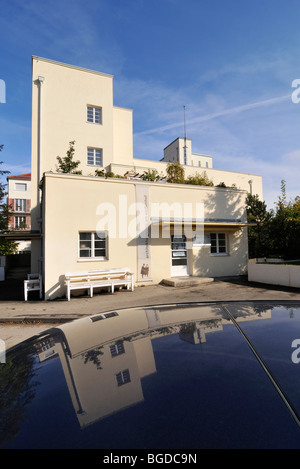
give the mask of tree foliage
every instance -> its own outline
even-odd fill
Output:
[[[80,174],[82,172],[75,169],[79,166],[80,162],[79,160],[75,161],[74,160],[75,149],[74,144],[75,146],[75,141],[70,141],[69,144],[69,148],[67,151],[66,156],[62,158],[59,156],[57,156],[58,164],[58,171],[63,173]]]
[[[257,196],[248,195],[247,200],[247,207],[248,221],[257,225],[248,229],[249,238],[249,257],[266,257],[270,255],[281,257],[285,259],[295,259],[300,258],[300,198],[299,196],[289,201],[287,200],[286,189],[286,184],[283,179],[281,182],[281,193],[276,204],[275,210],[267,210],[265,203],[259,200]]]
[[[185,174],[183,166],[178,162],[170,162],[172,163],[168,163],[166,170],[167,174],[167,181],[171,183],[176,183],[183,184],[185,181]]]
[[[7,233],[8,229],[8,225],[9,219],[11,215],[11,207],[7,203],[6,198],[7,194],[5,186],[1,181],[0,184],[0,233]],[[3,238],[0,238],[0,255],[12,254],[16,252],[17,248],[17,244],[14,241]],[[0,170],[0,177],[10,173],[8,172],[10,171]],[[0,145],[0,153],[3,149],[3,145]],[[1,160],[0,165],[4,163]]]
[[[190,175],[186,180],[186,184],[198,185],[205,186],[213,186],[213,181],[208,178],[206,171],[202,172],[204,173],[197,173],[194,175]]]
[[[156,169],[150,169],[146,171],[141,175],[142,180],[149,181],[158,181],[162,178],[161,177]]]
[[[266,204],[260,200],[257,195],[248,194],[246,201],[246,205],[248,222],[254,225],[249,227],[248,230],[249,254],[250,258],[255,257],[263,257],[271,254],[272,248],[272,240],[270,239],[272,214],[268,212]]]

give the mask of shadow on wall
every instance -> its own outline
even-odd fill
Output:
[[[243,227],[236,229],[228,229],[220,227],[210,229],[205,232],[226,232],[227,255],[211,255],[210,249],[210,245],[205,245],[194,250],[193,260],[194,270],[193,274],[199,276],[219,277],[226,276],[244,275],[247,273],[248,253],[247,228]],[[204,209],[204,215],[206,219],[216,220],[216,213],[218,219],[226,221],[231,220],[237,222],[247,222],[247,216],[245,206],[246,193],[238,190],[228,190],[218,190],[213,193],[209,193],[205,202]]]

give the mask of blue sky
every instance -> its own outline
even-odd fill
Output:
[[[186,106],[186,120],[187,136],[192,139],[193,153],[212,155],[214,168],[261,174],[263,178],[264,198],[270,208],[279,199],[281,179],[285,179],[289,198],[299,195],[300,157],[300,104],[292,102],[292,81],[300,78],[300,26],[300,0],[43,0],[0,0],[0,79],[6,83],[6,103],[0,103],[0,143],[5,145],[0,159],[5,162],[0,169],[7,169],[16,174],[30,171],[31,131],[31,56],[35,55],[107,73],[114,75],[114,105],[133,109],[134,143],[134,157],[158,160],[163,156],[163,148],[184,132],[182,106]]]

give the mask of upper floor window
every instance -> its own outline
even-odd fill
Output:
[[[131,382],[130,374],[128,369],[126,369],[116,374],[116,379],[118,387],[119,386],[121,386],[130,382]]]
[[[26,191],[27,189],[27,184],[25,183],[15,183],[15,190],[18,191]]]
[[[92,123],[101,124],[102,124],[102,109],[101,107],[87,106],[87,121]]]
[[[15,202],[15,211],[22,212],[26,212],[26,199],[16,199]]]
[[[123,341],[119,341],[115,344],[110,346],[110,352],[112,357],[114,357],[125,353],[125,350]]]
[[[87,163],[88,165],[99,166],[103,166],[103,153],[102,149],[94,148],[88,148],[87,151]]]

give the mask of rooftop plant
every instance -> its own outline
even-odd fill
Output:
[[[66,156],[62,158],[59,156],[57,156],[58,164],[57,171],[64,173],[79,174],[83,173],[79,170],[76,170],[80,163],[80,160],[74,161],[75,147],[74,149],[75,141],[70,141],[69,144],[69,148],[67,151]]]

